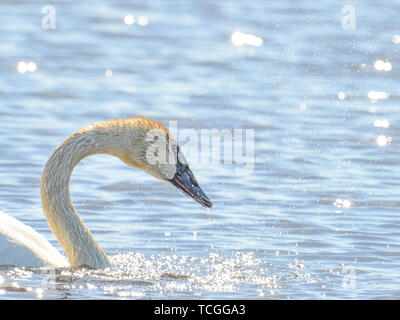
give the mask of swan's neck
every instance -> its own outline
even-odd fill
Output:
[[[74,167],[78,164],[80,160],[89,155],[100,153],[107,153],[119,156],[118,151],[120,140],[118,132],[110,128],[89,127],[74,134],[68,138],[65,142],[58,146],[46,164],[43,173],[41,183],[41,193],[43,209],[50,228],[65,251],[72,267],[87,266],[94,268],[102,268],[110,265],[108,258],[78,215],[71,201],[69,189],[70,178]]]

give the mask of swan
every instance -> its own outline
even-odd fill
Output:
[[[200,187],[175,139],[171,136],[168,130],[160,123],[144,117],[125,118],[94,123],[74,133],[58,146],[48,160],[43,170],[40,186],[42,205],[47,222],[64,250],[68,260],[41,235],[28,226],[5,213],[0,211],[0,265],[8,265],[30,267],[50,266],[55,267],[75,267],[105,268],[110,266],[110,261],[77,213],[71,201],[69,189],[70,178],[74,168],[83,158],[95,154],[110,154],[119,158],[128,165],[141,169],[157,178],[171,183],[205,207],[212,208],[212,203]],[[168,155],[167,161],[162,161],[162,154]]]

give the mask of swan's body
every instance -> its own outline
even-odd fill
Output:
[[[36,267],[41,267],[47,265],[62,267],[70,266],[68,262],[45,238],[30,227],[22,223],[16,219],[0,211],[0,265],[10,265]]]
[[[0,265],[14,265],[32,267],[47,265],[58,267],[70,267],[88,266],[94,268],[101,268],[110,266],[108,258],[78,215],[71,201],[69,190],[69,183],[73,168],[85,157],[94,154],[104,153],[116,156],[129,165],[139,168],[160,179],[169,181],[199,202],[205,206],[212,207],[211,203],[207,197],[202,191],[180,152],[179,147],[166,128],[157,122],[144,118],[132,118],[95,123],[73,134],[60,145],[56,149],[47,162],[44,168],[41,183],[41,193],[43,209],[49,225],[67,255],[69,262],[42,236],[29,227],[4,213],[0,212]],[[161,146],[160,150],[168,150],[171,156],[167,159],[176,161],[156,162],[148,160],[149,150],[154,146],[155,140]]]

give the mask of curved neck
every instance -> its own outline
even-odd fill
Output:
[[[109,260],[77,213],[71,201],[69,187],[70,179],[73,169],[79,162],[83,158],[90,155],[100,153],[106,153],[118,156],[119,135],[112,128],[90,127],[78,132],[72,135],[57,148],[47,162],[44,168],[41,183],[41,193],[43,209],[50,228],[65,251],[72,267],[85,266],[96,268],[102,268],[110,265]]]

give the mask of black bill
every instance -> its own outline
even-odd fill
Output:
[[[206,207],[211,208],[213,205],[210,200],[200,187],[188,165],[183,165],[178,162],[177,167],[177,171],[174,177],[171,181],[171,183],[181,190],[186,194],[191,197],[202,205]]]

